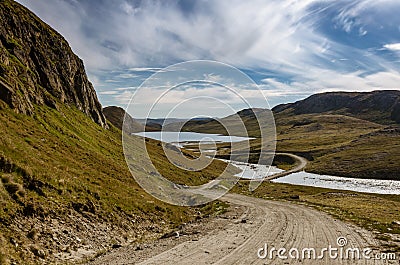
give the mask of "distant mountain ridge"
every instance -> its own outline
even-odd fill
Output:
[[[342,115],[357,118],[363,120],[385,125],[392,124],[400,124],[400,90],[380,90],[382,91],[364,92],[331,92],[315,94],[307,98],[293,103],[283,104],[276,106],[272,109],[276,119],[291,117],[307,114],[323,114]],[[180,121],[167,124],[164,128],[166,130],[175,131],[179,130],[208,133],[214,133],[227,134],[226,129],[219,123],[231,124],[234,122],[236,114],[240,117],[249,131],[250,135],[257,131],[257,114],[270,111],[268,109],[258,108],[250,108],[239,111],[235,114],[223,118],[195,119],[191,119],[185,122]]]
[[[58,33],[42,21],[38,17],[21,5],[13,1],[7,0],[1,0],[0,5],[0,91],[0,100],[4,101],[7,105],[19,113],[30,114],[34,113],[34,105],[45,105],[57,109],[59,103],[73,105],[103,127],[108,127],[94,88],[87,77],[82,60],[74,54],[66,40]]]
[[[265,119],[265,115],[269,115],[271,112],[270,110],[261,108],[250,108],[241,110],[236,113],[223,118],[197,118],[191,119],[185,122],[177,122],[168,124],[162,129],[169,131],[185,131],[189,132],[210,133],[221,134],[228,135],[228,134],[247,137],[249,135],[254,136],[258,136],[260,132],[260,129],[257,118],[263,116]],[[242,124],[246,126],[247,132],[243,130]],[[230,127],[229,134],[226,126]]]
[[[382,124],[400,123],[400,90],[380,90],[382,91],[364,92],[330,92],[313,95],[303,100],[298,101],[294,103],[282,104],[277,106],[272,109],[275,114],[284,112],[295,115],[318,113],[340,114],[374,122]]]

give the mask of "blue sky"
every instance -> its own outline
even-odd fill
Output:
[[[291,102],[319,92],[334,91],[370,91],[380,89],[399,89],[400,77],[400,1],[396,0],[296,0],[209,1],[205,0],[189,1],[75,0],[54,0],[40,1],[18,0],[64,36],[74,50],[84,61],[90,79],[95,87],[103,106],[114,105],[125,107],[138,85],[160,68],[188,60],[215,60],[235,66],[250,76],[259,85],[271,106],[281,103]],[[189,88],[186,93],[173,95],[177,100],[189,98],[194,90]],[[207,95],[213,96],[214,91],[208,88]],[[184,115],[196,115],[189,111]],[[246,106],[234,105],[239,109]],[[217,88],[214,93],[222,93]],[[231,114],[222,112],[217,115]],[[162,115],[162,109],[157,115]]]

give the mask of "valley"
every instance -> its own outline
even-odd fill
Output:
[[[0,265],[41,264],[192,264],[194,259],[199,264],[264,264],[265,260],[257,258],[257,251],[267,243],[276,247],[310,247],[337,243],[337,237],[345,236],[352,247],[371,247],[374,253],[398,253],[400,249],[400,197],[395,184],[390,195],[380,191],[374,193],[281,183],[277,181],[285,175],[308,173],[332,175],[342,181],[349,179],[391,183],[400,182],[400,92],[396,90],[379,90],[371,92],[332,92],[315,94],[299,101],[275,106],[272,110],[261,108],[246,108],[221,118],[193,118],[186,122],[181,119],[135,119],[121,107],[111,105],[103,108],[97,95],[112,95],[115,91],[96,90],[86,72],[83,61],[76,54],[62,35],[24,6],[12,0],[0,0],[0,161]],[[256,179],[240,178],[242,169],[229,160],[245,160],[245,167],[255,169],[257,163],[267,171],[271,163],[279,173],[267,177],[261,172]],[[158,199],[160,193],[167,199],[182,191],[186,192],[179,203]],[[170,132],[171,139],[159,138],[161,129]],[[197,205],[195,196],[214,199]],[[105,41],[102,48],[118,50],[117,46]],[[141,179],[151,184],[150,192],[143,187]],[[192,193],[191,186],[201,186],[200,193]],[[225,192],[223,197],[212,197],[217,190]],[[267,117],[267,123],[259,124],[258,117]],[[177,129],[182,127],[182,140],[177,137]],[[196,162],[208,165],[197,170]],[[252,183],[261,184],[255,189],[248,189]],[[300,260],[291,260],[288,264],[297,264]],[[300,262],[312,264],[310,259]],[[205,138],[200,145],[197,140]]]
[[[290,103],[286,106],[277,106],[272,109],[276,125],[276,151],[296,154],[305,157],[309,162],[306,167],[306,171],[319,174],[347,177],[385,179],[399,180],[400,134],[399,124],[394,120],[390,120],[391,114],[395,120],[397,116],[391,109],[396,109],[397,103],[389,103],[383,106],[388,110],[375,110],[367,113],[374,113],[365,119],[360,119],[365,116],[353,117],[357,115],[345,113],[345,109],[351,112],[352,108],[337,107],[333,106],[330,110],[313,113],[298,113],[290,107]],[[226,134],[226,130],[216,121],[212,121],[200,124],[195,121],[189,121],[181,130],[206,133]],[[375,106],[385,95],[390,98],[394,98],[393,102],[399,99],[399,91],[381,91],[368,93],[341,93],[342,97],[351,96],[365,97],[368,104]],[[259,133],[259,126],[250,109],[236,113],[241,116],[250,137],[257,137]],[[262,144],[257,138],[250,142],[252,152],[259,152]],[[219,155],[223,156],[228,154],[224,145],[219,145]],[[311,96],[313,101],[317,97],[327,97],[330,93]],[[229,117],[221,118],[221,122],[229,124]],[[369,106],[364,106],[366,112]],[[262,111],[258,108],[255,112]],[[356,106],[360,104],[352,102]],[[306,98],[303,102],[308,102]]]

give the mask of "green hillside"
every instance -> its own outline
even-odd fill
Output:
[[[310,160],[306,170],[311,172],[348,177],[387,179],[400,179],[400,147],[400,130],[396,127],[386,127],[383,125],[347,116],[339,115],[330,115],[308,114],[286,117],[277,113],[276,117],[277,125],[277,150],[284,152],[293,152],[304,156]]]
[[[117,243],[122,244],[160,236],[168,229],[196,218],[199,210],[209,215],[215,204],[197,208],[175,207],[156,200],[141,189],[129,172],[122,152],[121,131],[109,124],[110,130],[104,129],[74,107],[67,107],[60,105],[60,111],[45,107],[36,106],[33,117],[22,114],[17,114],[3,104],[0,114],[1,129],[0,134],[0,205],[1,264],[11,261],[23,261],[24,265],[39,259],[42,255],[48,260],[54,260],[56,253],[68,255],[90,243],[94,252]],[[183,183],[188,179],[187,184],[196,184],[201,180],[206,181],[214,176],[208,172],[180,173],[171,169],[165,174],[175,181],[181,177]],[[163,156],[157,155],[160,151],[150,151],[165,169],[169,165]],[[106,241],[99,236],[106,231],[110,235]],[[155,142],[149,146],[149,150],[161,147]],[[132,136],[132,144],[143,139]],[[89,227],[80,227],[78,223],[88,223]],[[64,224],[60,223],[56,224],[52,220],[62,220]],[[225,167],[223,162],[215,166]],[[80,243],[73,239],[79,237]],[[101,227],[107,228],[104,232]],[[100,228],[91,227],[95,225]]]
[[[139,187],[127,167],[123,153],[121,131],[106,121],[95,91],[86,74],[82,60],[75,55],[66,40],[57,32],[20,4],[10,0],[1,0],[0,5],[1,26],[0,31],[0,223],[0,264],[46,264],[66,261],[77,262],[115,247],[160,237],[167,231],[184,223],[221,210],[219,203],[190,208],[176,207],[156,200]],[[182,172],[171,165],[163,154],[161,143],[149,140],[147,147],[155,163],[165,176],[182,184],[193,185],[203,183],[215,177],[214,172],[226,168],[223,162],[214,163],[211,168],[200,172]],[[128,144],[136,147],[142,138],[128,137]],[[143,150],[135,155],[143,157]]]

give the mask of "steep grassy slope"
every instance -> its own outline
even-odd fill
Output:
[[[2,103],[0,114],[0,197],[0,237],[3,243],[0,250],[3,261],[22,261],[24,265],[44,258],[50,261],[64,257],[76,256],[88,247],[90,254],[116,244],[122,244],[159,236],[166,230],[183,222],[187,222],[196,217],[199,210],[210,212],[214,206],[210,205],[200,208],[190,208],[176,207],[157,201],[142,190],[128,171],[122,151],[121,131],[112,126],[107,130],[97,125],[76,108],[59,105],[59,111],[45,106],[35,106],[34,116],[19,115]],[[204,181],[214,176],[201,172],[176,174],[172,167],[164,173],[176,180],[181,176],[181,183],[188,179],[188,184],[195,184],[198,179]],[[154,140],[149,148],[160,165],[167,169],[169,164],[160,154],[160,146]],[[133,146],[143,139],[136,137],[131,137]]]
[[[95,91],[86,75],[82,60],[75,55],[65,39],[26,8],[12,0],[0,0],[0,7],[0,208],[0,264],[24,264],[66,261],[76,261],[114,247],[159,236],[172,227],[213,212],[217,203],[197,208],[174,207],[156,200],[141,189],[130,173],[124,159],[121,138],[121,131],[106,121]],[[149,140],[148,149],[166,177],[189,185],[204,182],[215,176],[209,172],[187,172],[183,174],[167,161],[158,142]],[[128,142],[132,147],[143,141],[137,137],[128,137]],[[213,169],[226,166],[220,161]],[[143,150],[135,155],[143,157]]]

